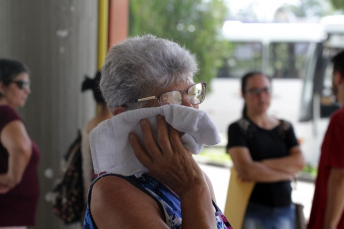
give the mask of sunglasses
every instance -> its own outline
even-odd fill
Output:
[[[199,83],[192,85],[185,90],[184,91],[176,90],[168,91],[156,96],[152,96],[139,99],[133,102],[140,102],[152,100],[158,100],[158,101],[160,105],[177,104],[179,105],[182,104],[182,100],[185,93],[186,94],[190,103],[194,105],[196,105],[200,104],[204,101],[206,93],[206,83],[202,82],[203,83]]]
[[[12,81],[9,83],[15,83],[19,89],[23,90],[26,89],[30,89],[30,81],[16,80],[18,81]]]

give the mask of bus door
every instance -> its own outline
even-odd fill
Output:
[[[311,130],[304,140],[304,149],[303,149],[307,162],[315,166],[317,166],[320,155],[321,144],[328,125],[329,119],[332,113],[340,107],[335,98],[332,92],[332,75],[333,67],[330,59],[339,51],[344,49],[344,34],[329,34],[328,39],[325,41],[314,44],[314,56],[310,60],[307,66],[307,72],[304,81],[302,93],[299,119],[301,123],[311,126]]]

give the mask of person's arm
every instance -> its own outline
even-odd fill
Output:
[[[119,228],[128,229],[135,228],[150,229],[148,228],[157,229],[169,228],[164,221],[162,213],[159,208],[158,204],[148,195],[125,180],[121,178],[113,176],[106,176],[95,183],[92,192],[90,207],[92,213],[92,217],[98,229]]]
[[[257,161],[253,161],[248,148],[246,147],[232,147],[227,151],[233,161],[235,167],[238,173],[239,178],[244,181],[267,182],[275,182],[279,181],[288,180],[292,178],[292,174],[271,168],[261,162]]]
[[[82,131],[81,149],[82,159],[82,174],[83,180],[84,196],[84,200],[87,201],[88,190],[92,182],[92,178],[91,178],[93,170],[92,163],[92,157],[90,148],[89,135],[90,132],[88,128],[89,124],[89,122],[84,128]]]
[[[28,163],[30,159],[32,152],[32,144],[28,135],[25,128],[24,124],[19,120],[15,120],[6,125],[1,132],[0,138],[3,145],[9,153],[8,162],[8,170],[6,174],[0,174],[0,183],[2,187],[8,187],[4,189],[3,193],[14,187],[21,182],[22,177]]]
[[[344,210],[344,169],[340,168],[331,168],[327,185],[327,201],[325,213],[325,219],[323,228],[326,229],[336,229]]]
[[[286,173],[295,175],[298,172],[305,166],[305,161],[300,148],[299,146],[293,146],[289,151],[289,155],[284,157],[278,158],[274,158],[263,160],[262,163],[273,169],[281,171]]]

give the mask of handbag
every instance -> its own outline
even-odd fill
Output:
[[[85,206],[82,173],[81,143],[81,139],[82,139],[80,131],[78,131],[78,135],[69,148],[65,154],[62,160],[61,166],[61,170],[58,178],[56,181],[52,191],[52,205],[54,214],[60,218],[65,224],[69,224],[81,221],[82,217],[83,210]]]
[[[294,203],[295,207],[295,229],[306,229],[306,225],[305,218],[303,210],[304,206],[300,203]]]

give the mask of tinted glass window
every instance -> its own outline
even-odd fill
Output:
[[[274,78],[303,78],[305,64],[307,51],[308,49],[309,43],[271,43],[269,46],[269,61],[268,74]]]
[[[230,45],[227,53],[227,57],[224,61],[223,66],[219,69],[218,73],[218,77],[223,78],[238,78],[243,76],[247,72],[251,70],[262,70],[262,44],[257,42],[253,43],[244,42],[246,43],[230,43]]]

